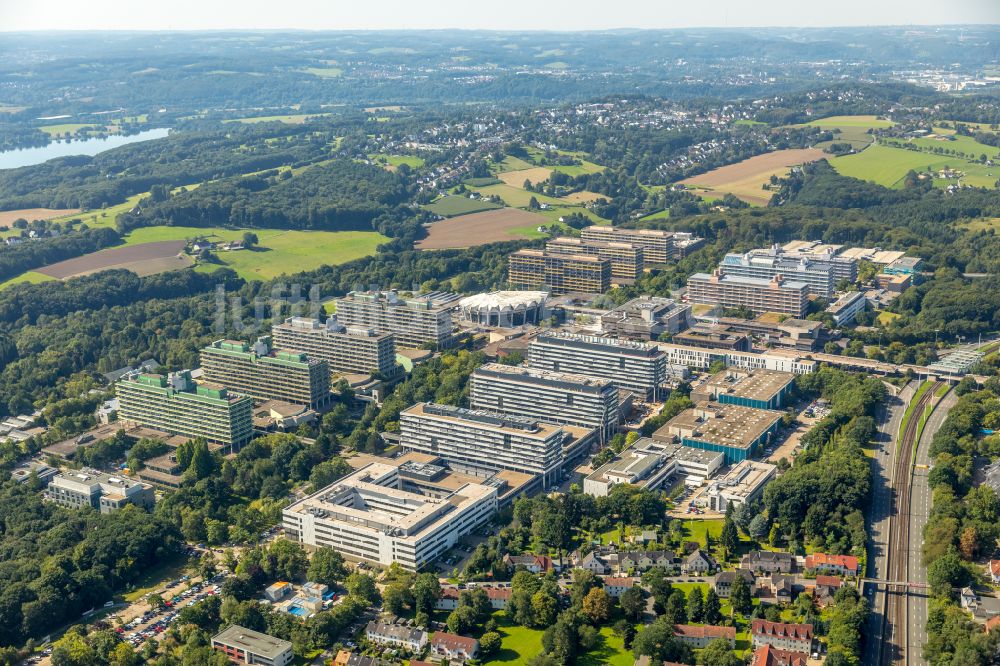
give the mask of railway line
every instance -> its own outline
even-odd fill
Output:
[[[901,435],[892,471],[891,486],[894,492],[892,516],[889,527],[886,581],[908,581],[910,572],[909,557],[910,540],[911,486],[913,463],[922,414],[933,399],[938,383],[928,387],[918,399]],[[911,660],[907,650],[909,626],[909,585],[887,585],[883,597],[881,642],[879,648],[879,665],[909,664]]]

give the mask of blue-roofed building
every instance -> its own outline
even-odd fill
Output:
[[[652,439],[663,442],[679,442],[688,447],[723,453],[725,457],[725,464],[730,465],[753,457],[775,436],[780,427],[783,413],[778,411],[757,409],[736,405],[703,402],[678,414],[653,434]]]

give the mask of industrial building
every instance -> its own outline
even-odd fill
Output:
[[[472,483],[461,484],[445,496],[432,496],[404,487],[399,467],[380,463],[372,463],[293,504],[283,510],[283,527],[289,538],[307,545],[333,548],[349,559],[387,566],[395,562],[411,572],[420,569],[454,546],[461,537],[469,533],[494,514],[497,508],[497,490],[493,487]]]
[[[464,297],[458,303],[460,320],[487,327],[509,328],[539,323],[545,317],[545,306],[548,293],[543,291],[496,291]]]
[[[715,400],[720,403],[737,405],[759,409],[781,409],[784,405],[785,399],[792,390],[795,375],[791,373],[762,369],[749,370],[727,369],[712,376],[694,388],[691,393],[691,398],[694,402]]]
[[[126,376],[115,384],[119,402],[119,420],[137,425],[191,438],[200,437],[229,449],[237,449],[250,440],[252,433],[252,418],[253,400],[250,396],[231,394],[225,387],[205,382],[198,383],[192,380],[190,371],[185,370],[165,376],[156,374],[134,373]]]
[[[352,291],[344,297],[337,299],[335,304],[338,321],[349,327],[370,328],[380,333],[392,333],[397,346],[413,348],[429,344],[441,349],[454,343],[452,313],[460,297],[455,294],[440,292],[402,297],[394,291]]]
[[[44,499],[69,508],[91,507],[103,514],[114,513],[129,503],[147,509],[154,505],[154,493],[151,485],[122,476],[118,476],[88,469],[68,471],[54,475],[51,479],[44,493]]]
[[[726,366],[745,370],[764,369],[801,374],[807,374],[815,371],[818,366],[817,362],[789,350],[775,350],[763,353],[708,349],[671,343],[659,343],[658,346],[666,355],[670,366],[684,366],[700,370],[706,370],[716,361],[724,363]]]
[[[690,316],[690,305],[676,302],[672,299],[646,295],[642,295],[612,309],[600,317],[602,331],[606,334],[618,337],[651,340],[657,339],[665,333],[673,334],[688,327]]]
[[[212,638],[212,648],[226,655],[232,661],[250,665],[273,666],[285,666],[293,661],[294,657],[292,643],[272,636],[236,625],[232,625]]]
[[[644,257],[642,248],[636,245],[624,242],[591,241],[570,237],[559,237],[550,240],[546,243],[545,252],[554,255],[578,255],[595,256],[610,262],[611,274],[611,281],[616,284],[632,284],[643,275],[644,267]]]
[[[221,385],[237,393],[249,396],[258,401],[277,400],[308,406],[314,409],[322,408],[330,402],[330,371],[326,361],[310,358],[303,352],[286,349],[274,349],[270,336],[263,336],[253,345],[243,341],[219,340],[201,350],[200,357],[203,376],[206,381]]]
[[[538,419],[549,423],[582,427],[596,430],[602,443],[608,441],[615,433],[622,418],[618,389],[611,380],[522,366],[512,366],[496,363],[479,366],[471,375],[470,406],[476,410],[486,410]]]
[[[573,292],[602,293],[611,287],[611,265],[609,261],[596,256],[582,255],[558,255],[535,249],[523,249],[511,254],[508,259],[508,281],[514,289],[528,289],[543,288],[554,296]]]
[[[727,466],[752,457],[777,433],[783,416],[781,412],[756,409],[734,405],[699,403],[675,416],[652,435],[653,440],[666,442],[679,441],[686,446],[724,453]]]
[[[725,475],[713,481],[700,497],[711,511],[725,513],[730,504],[735,508],[755,501],[762,496],[764,488],[777,475],[777,467],[772,464],[748,460],[743,460],[738,463]]]
[[[776,275],[770,279],[763,279],[730,275],[717,268],[712,274],[698,273],[691,275],[687,280],[688,298],[693,303],[715,305],[727,308],[747,308],[756,314],[767,312],[785,313],[795,317],[804,317],[808,310],[810,288],[806,283],[786,280],[782,275]]]
[[[304,351],[309,358],[325,361],[332,377],[341,373],[356,374],[378,374],[389,379],[398,373],[395,358],[395,338],[392,332],[378,332],[374,327],[344,326],[336,316],[332,316],[323,325],[317,318],[291,317],[272,327],[272,333],[276,347]]]
[[[546,333],[538,336],[528,344],[529,367],[606,378],[618,387],[632,392],[642,400],[656,400],[661,397],[668,372],[666,354],[654,344],[607,337],[564,333]]]
[[[400,412],[400,444],[406,450],[419,452],[442,457],[454,469],[486,478],[499,470],[509,470],[535,476],[541,488],[548,488],[562,480],[564,466],[584,456],[598,440],[597,431],[591,428],[552,424],[521,416],[428,403],[418,403]]]

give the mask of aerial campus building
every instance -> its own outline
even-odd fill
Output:
[[[764,369],[795,374],[807,374],[815,371],[818,366],[816,361],[804,357],[798,353],[790,350],[774,350],[763,353],[696,347],[672,343],[659,343],[658,346],[666,355],[670,366],[682,366],[702,370],[708,369],[716,361],[722,362],[728,367],[744,370]]]
[[[783,416],[782,412],[749,408],[731,404],[699,403],[693,407],[682,412],[671,419],[651,436],[656,441],[670,442],[678,441],[686,446],[723,453],[726,465],[749,459],[777,433]]]
[[[641,438],[619,454],[616,458],[595,470],[584,479],[583,492],[595,496],[607,496],[613,487],[620,484],[628,484],[651,490],[661,487],[666,481],[678,476],[684,476],[688,485],[698,486],[713,475],[722,466],[724,457],[722,453],[698,449],[674,443],[657,442],[649,438]]]
[[[672,299],[647,295],[642,295],[612,309],[600,317],[602,332],[608,335],[648,340],[655,340],[665,333],[673,334],[688,327],[691,309],[690,305],[676,302]]]
[[[610,262],[611,276],[611,281],[616,284],[632,284],[644,273],[644,257],[642,248],[633,244],[624,242],[588,241],[579,238],[567,237],[557,237],[547,242],[545,248],[546,253],[556,255],[580,255],[595,256]]]
[[[252,433],[252,418],[253,400],[250,396],[231,394],[225,387],[205,382],[197,383],[191,379],[190,371],[179,371],[166,376],[142,373],[129,374],[116,383],[116,392],[119,402],[119,419],[137,425],[193,438],[200,437],[229,449],[237,449],[250,440]]]
[[[743,371],[736,369],[728,369],[714,375],[694,388],[691,393],[691,399],[696,402],[714,400],[722,404],[730,404],[759,409],[781,409],[784,405],[785,399],[792,390],[795,375],[791,373],[762,369]]]
[[[596,256],[552,254],[546,251],[531,249],[522,249],[508,256],[508,280],[514,289],[530,289],[543,288],[554,296],[573,292],[602,293],[611,287],[611,262]]]
[[[435,292],[403,298],[393,291],[386,292],[374,291],[354,291],[335,301],[337,320],[348,327],[370,328],[380,333],[393,333],[397,346],[411,348],[432,344],[439,348],[450,346],[454,342],[452,312],[460,296],[451,293]]]
[[[757,314],[765,312],[774,312],[786,314],[796,317],[804,317],[808,310],[810,286],[806,283],[787,280],[781,275],[776,275],[770,279],[764,279],[731,275],[721,269],[717,269],[712,274],[698,273],[691,275],[687,282],[689,300],[693,303],[714,305],[729,308],[745,307]]]
[[[204,377],[206,381],[218,384],[240,394],[249,396],[258,401],[275,400],[308,406],[317,410],[330,402],[330,372],[326,361],[307,357],[305,353],[283,349],[273,349],[270,336],[260,337],[254,345],[242,341],[218,340],[201,350],[200,357]]]
[[[64,472],[53,476],[44,493],[44,499],[69,508],[91,507],[105,514],[117,511],[126,505],[131,504],[145,508],[152,508],[155,496],[151,485],[122,476],[113,475],[93,470],[83,469]]]
[[[732,467],[727,474],[714,480],[699,499],[704,501],[710,510],[723,514],[731,504],[734,508],[754,502],[762,496],[764,488],[777,475],[777,467],[772,464],[744,459]]]
[[[311,495],[292,504],[283,511],[283,526],[289,537],[303,544],[333,548],[349,559],[387,566],[395,562],[412,571],[420,569],[456,544],[458,540],[490,517],[497,508],[497,491],[495,487],[473,483],[465,483],[444,494],[433,496],[425,493],[402,477],[401,468],[377,462],[368,465]]]
[[[811,293],[823,298],[831,298],[834,294],[836,282],[833,270],[828,263],[815,261],[804,257],[796,259],[783,257],[779,252],[765,250],[745,253],[730,253],[724,256],[719,266],[726,275],[758,279],[768,281],[779,275],[790,281],[807,283]]]
[[[226,655],[231,661],[250,665],[273,666],[286,666],[292,662],[294,658],[292,643],[272,636],[236,625],[232,625],[212,638],[212,648]]]
[[[662,395],[668,372],[666,354],[655,345],[643,342],[608,337],[563,333],[547,333],[538,336],[528,344],[529,367],[609,379],[619,388],[632,392],[642,400],[657,399]]]
[[[538,323],[545,317],[545,304],[549,293],[542,291],[495,291],[464,297],[459,302],[459,315],[461,320],[482,326],[492,327],[509,328]]]
[[[575,426],[597,430],[601,442],[606,442],[613,436],[622,417],[621,413],[619,391],[610,380],[522,366],[512,366],[496,363],[491,363],[476,368],[471,377],[470,405],[473,409],[493,411],[536,419],[554,424]]]
[[[374,327],[344,326],[335,315],[322,324],[317,318],[291,317],[271,327],[276,346],[304,351],[310,358],[324,361],[328,364],[331,377],[341,373],[356,374],[380,373],[384,377],[393,377],[397,370],[395,355],[395,338],[391,332],[378,333]]]
[[[454,469],[486,478],[499,470],[509,470],[537,477],[537,486],[546,489],[562,480],[564,467],[583,457],[598,440],[595,429],[548,423],[525,417],[484,410],[474,410],[432,403],[418,403],[400,412],[400,444],[404,449],[442,457]]]
[[[581,233],[582,240],[588,242],[615,242],[631,244],[642,249],[645,264],[663,264],[675,259],[682,258],[702,244],[704,239],[696,237],[689,233],[649,229],[627,229],[610,226],[593,225],[583,229]]]

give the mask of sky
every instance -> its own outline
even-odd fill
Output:
[[[430,29],[447,28],[517,30],[588,30],[617,28],[747,27],[778,26],[804,27],[882,25],[1000,24],[1000,0],[814,0],[432,0],[0,0],[0,31],[45,30],[109,30],[292,29],[329,30]]]

